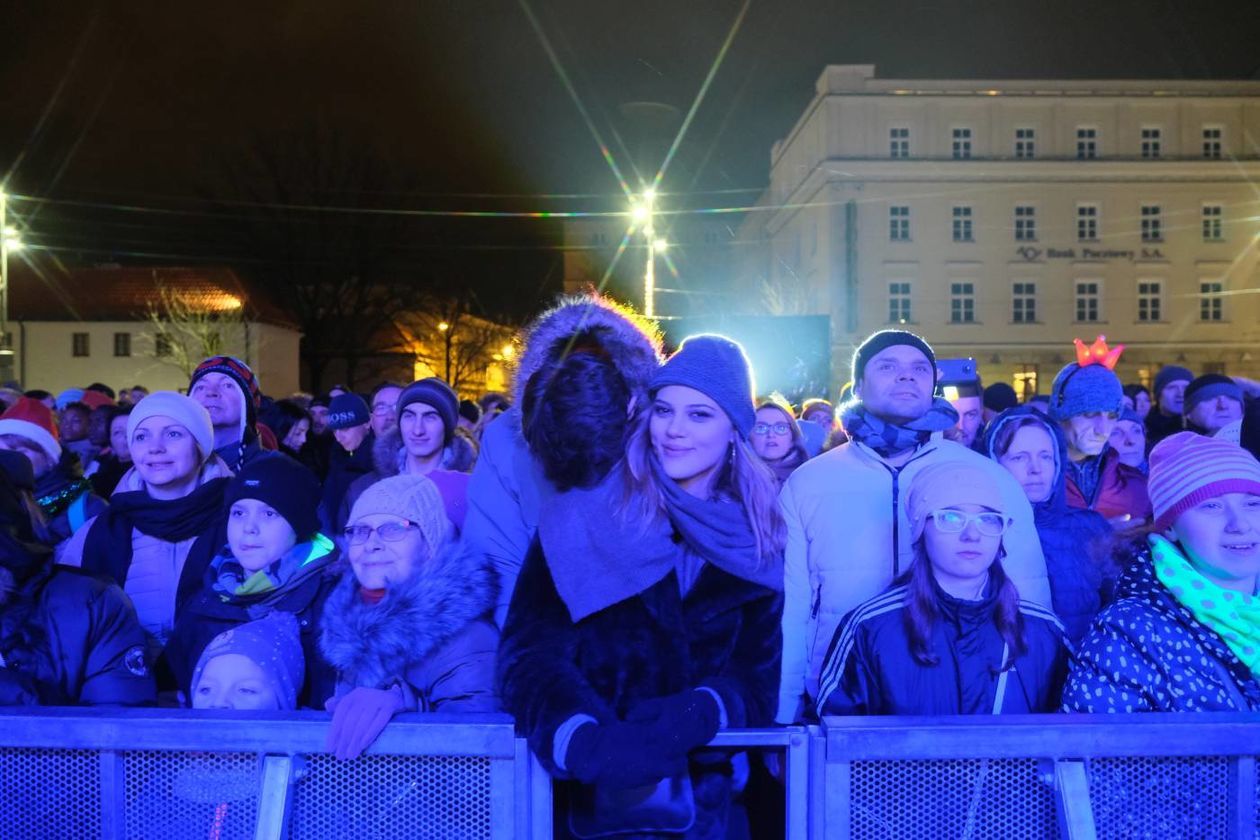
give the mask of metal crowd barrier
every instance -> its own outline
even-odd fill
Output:
[[[340,762],[323,752],[328,717],[315,711],[291,714],[44,708],[0,710],[0,835],[17,838],[308,838],[552,838],[551,783],[505,715],[405,715],[391,723],[366,756],[356,761]],[[822,725],[719,733],[712,746],[778,752],[785,785],[786,837],[798,840],[931,837],[1057,837],[1260,838],[1256,759],[1260,751],[1260,715],[1208,714],[930,718],[827,718]]]

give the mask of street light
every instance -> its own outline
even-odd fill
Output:
[[[21,250],[22,246],[18,230],[14,227],[8,224],[7,209],[8,197],[6,191],[0,190],[0,378],[6,381],[12,379],[12,351],[8,335],[8,258],[10,253]]]
[[[631,219],[644,235],[647,245],[647,256],[644,277],[644,315],[649,318],[655,317],[655,257],[658,250],[663,251],[665,242],[656,238],[654,227],[655,202],[656,194],[653,188],[643,190],[639,201],[633,204],[631,210]]]

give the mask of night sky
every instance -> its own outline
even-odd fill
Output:
[[[409,0],[393,2],[52,2],[7,3],[0,40],[0,87],[4,92],[0,152],[9,190],[20,195],[105,206],[14,203],[30,220],[30,237],[69,259],[176,262],[232,258],[232,240],[195,218],[120,210],[107,205],[235,213],[214,202],[270,195],[249,179],[256,158],[320,159],[320,166],[352,168],[369,159],[377,178],[334,180],[314,199],[325,205],[440,210],[572,210],[614,200],[620,189],[527,14],[531,11],[594,125],[629,176],[637,127],[619,112],[627,101],[662,102],[686,113],[745,4],[731,0],[653,0],[618,4],[588,0]],[[1107,77],[1254,78],[1260,75],[1260,4],[1155,0],[912,2],[861,3],[782,0],[750,3],[663,186],[697,205],[751,203],[766,182],[770,147],[797,119],[826,63],[875,63],[881,77],[936,78]],[[534,220],[431,220],[406,230],[411,267],[478,279],[511,273],[516,283],[503,292],[519,309],[537,306],[538,290],[559,279],[555,224]]]

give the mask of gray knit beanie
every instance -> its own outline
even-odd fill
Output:
[[[750,363],[741,345],[727,337],[711,334],[701,334],[685,338],[677,350],[653,376],[649,384],[649,393],[654,394],[663,387],[671,385],[690,387],[708,396],[722,408],[742,437],[747,440],[755,423],[754,390]]]
[[[353,524],[366,515],[386,514],[404,518],[419,527],[431,557],[437,554],[452,536],[452,527],[437,486],[424,475],[403,474],[383,479],[366,488],[354,504],[347,523]]]

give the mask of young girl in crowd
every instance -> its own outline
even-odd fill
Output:
[[[522,567],[507,618],[499,662],[500,695],[539,758],[556,777],[579,781],[580,787],[564,786],[568,827],[578,836],[633,830],[687,832],[688,837],[725,837],[733,793],[729,757],[698,752],[723,727],[763,726],[771,720],[778,676],[784,527],[775,504],[775,480],[748,443],[755,420],[749,365],[739,345],[717,336],[690,337],[650,381],[648,406],[634,420],[624,461],[593,489],[571,489],[542,508],[538,535]]]
[[[1154,530],[1120,578],[1115,601],[1100,613],[1075,656],[1062,702],[1066,710],[1084,712],[1183,711],[1260,711],[1260,530],[1260,462],[1236,444],[1183,431],[1164,439],[1151,450],[1149,490],[1155,516]]]
[[[926,715],[1035,713],[1054,710],[1068,662],[1058,619],[1042,607],[1022,600],[1001,566],[1003,536],[1011,522],[996,484],[988,473],[960,463],[928,466],[914,478],[907,502],[916,555],[909,570],[885,593],[855,608],[838,627],[824,663],[817,709],[821,715]]]
[[[400,475],[381,480],[364,490],[353,506],[345,533],[352,574],[345,574],[326,602],[320,634],[321,656],[337,673],[336,693],[326,705],[334,713],[327,746],[339,758],[355,758],[372,743],[394,714],[405,711],[488,712],[498,708],[493,689],[494,661],[499,634],[490,620],[495,594],[490,569],[452,540],[452,527],[436,484],[422,475]]]
[[[809,459],[802,431],[790,408],[781,397],[775,395],[763,400],[758,406],[750,440],[754,450],[770,467],[780,483],[786,480],[793,470]]]
[[[1033,508],[1037,533],[1045,558],[1054,612],[1063,623],[1069,642],[1078,642],[1099,610],[1117,575],[1111,568],[1112,529],[1102,515],[1095,511],[1068,506],[1066,485],[1067,445],[1062,430],[1041,412],[1027,405],[1005,410],[995,418],[987,429],[985,444],[988,454],[1011,473],[1024,491]]]
[[[292,711],[296,709],[300,690],[304,682],[305,662],[298,620],[293,614],[277,610],[268,613],[265,617],[233,626],[213,637],[200,654],[191,677],[190,706],[196,709],[228,709],[258,711]]]
[[[225,503],[227,509],[226,544],[206,568],[202,587],[180,612],[165,653],[180,690],[190,689],[193,667],[209,640],[222,632],[279,610],[295,616],[300,632],[300,652],[309,664],[307,684],[297,684],[299,705],[321,707],[332,691],[331,677],[318,663],[318,626],[323,604],[338,580],[331,570],[338,557],[337,547],[319,531],[317,508],[320,496],[319,482],[309,470],[284,454],[266,453],[245,464],[227,487]]]
[[[134,465],[118,484],[108,510],[86,524],[68,542],[60,562],[107,576],[120,584],[134,603],[138,618],[149,637],[151,661],[155,660],[173,629],[177,607],[200,587],[206,567],[223,541],[223,496],[232,473],[213,452],[214,432],[208,411],[191,398],[172,392],[156,392],[143,399],[128,417],[128,439]]]

